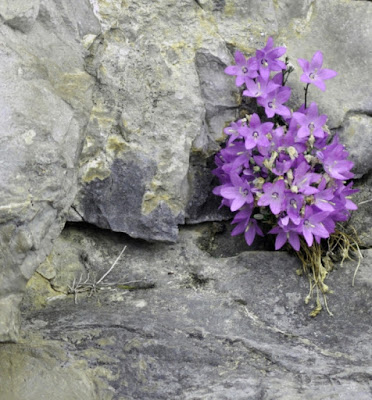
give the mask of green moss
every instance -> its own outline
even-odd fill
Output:
[[[127,147],[126,143],[119,138],[115,136],[112,136],[108,138],[106,149],[109,151],[113,152],[116,154],[123,152],[126,148]]]
[[[86,183],[88,183],[94,180],[95,179],[103,180],[110,176],[111,172],[107,169],[105,169],[102,162],[98,163],[97,167],[90,168],[84,175],[82,180]]]

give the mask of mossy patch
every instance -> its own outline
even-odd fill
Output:
[[[88,169],[85,173],[83,177],[83,182],[88,183],[94,180],[95,179],[103,180],[110,176],[111,172],[111,171],[104,167],[104,166],[103,162],[99,162],[96,167],[92,167]]]
[[[108,139],[106,147],[107,150],[113,152],[116,156],[118,153],[122,153],[125,150],[127,146],[125,142],[120,138],[116,136],[110,136]]]
[[[35,272],[28,282],[26,286],[26,292],[22,303],[29,305],[28,306],[33,309],[40,309],[46,306],[48,300],[61,295],[61,293],[53,289],[49,281],[40,274]]]

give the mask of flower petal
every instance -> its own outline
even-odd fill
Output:
[[[287,241],[287,233],[285,232],[281,232],[277,235],[275,243],[275,250],[279,250]]]
[[[331,79],[339,74],[335,71],[330,69],[322,69],[318,72],[318,76],[323,80]]]
[[[321,51],[318,51],[313,55],[310,66],[311,64],[312,69],[320,69],[323,63],[323,55]]]
[[[300,249],[300,242],[298,234],[295,232],[291,232],[293,231],[289,232],[289,242],[296,251],[299,251]]]
[[[237,75],[237,74],[240,69],[240,68],[235,65],[232,65],[225,68],[224,72],[229,75]]]

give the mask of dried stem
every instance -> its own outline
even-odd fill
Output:
[[[340,261],[341,268],[345,259],[353,260],[352,255],[356,255],[358,260],[357,266],[355,270],[352,282],[352,286],[354,286],[355,278],[363,257],[359,245],[360,242],[357,233],[354,228],[351,228],[352,232],[348,234],[340,225],[326,242],[326,247],[324,247],[325,241],[322,245],[315,242],[311,247],[308,247],[305,241],[301,239],[301,248],[297,255],[302,263],[303,269],[309,280],[309,293],[305,299],[305,303],[308,304],[313,295],[314,288],[317,292],[316,301],[316,306],[310,315],[314,317],[322,310],[322,305],[320,301],[320,293],[322,293],[323,301],[323,305],[331,316],[332,314],[328,307],[326,294],[329,292],[329,288],[324,282],[328,274],[333,269],[333,261]]]
[[[89,280],[90,276],[89,271],[85,280],[83,280],[83,274],[81,274],[78,280],[74,279],[71,286],[68,286],[68,294],[73,294],[75,304],[77,304],[78,294],[88,292],[88,297],[91,297],[92,295],[105,287],[116,285],[127,285],[142,282],[147,279],[141,280],[137,280],[129,281],[121,283],[103,283],[104,279],[108,276],[115,266],[126,249],[126,245],[122,250],[119,255],[111,266],[102,276],[98,281],[93,280],[91,281]]]
[[[119,260],[122,255],[126,249],[127,246],[124,246],[124,247],[119,255],[108,271],[97,281],[97,285],[100,284],[111,271]]]

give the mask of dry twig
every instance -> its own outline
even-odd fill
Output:
[[[90,280],[90,276],[89,271],[85,280],[83,280],[83,274],[81,274],[78,280],[74,279],[71,285],[72,286],[68,285],[68,294],[73,294],[75,304],[77,304],[78,294],[88,292],[88,297],[90,297],[94,294],[106,287],[107,288],[113,285],[126,285],[143,282],[143,280],[137,280],[120,283],[107,283],[103,282],[105,278],[109,275],[123,254],[126,249],[126,245],[124,247],[114,262],[107,271],[103,274],[101,278],[97,280]]]

